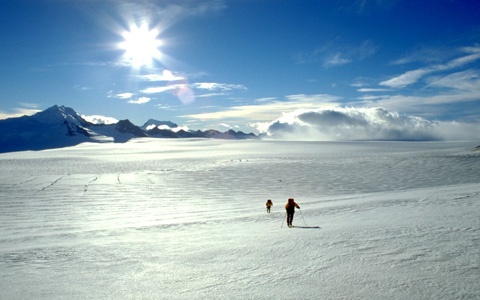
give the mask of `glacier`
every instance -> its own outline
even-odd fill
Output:
[[[364,299],[479,299],[480,255],[480,153],[475,143],[453,142],[292,142],[245,140],[179,139],[152,139],[146,138],[120,143],[83,143],[76,146],[38,151],[0,153],[0,286],[2,299]],[[302,209],[295,214],[294,225],[320,228],[286,228],[284,222],[284,205],[292,196]],[[273,199],[272,213],[266,214],[265,203],[267,199]]]

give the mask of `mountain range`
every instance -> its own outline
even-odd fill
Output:
[[[256,135],[252,133],[247,134],[240,131],[231,130],[224,132],[215,130],[197,131],[178,129],[178,125],[169,121],[159,121],[151,119],[141,126],[136,126],[127,119],[114,124],[107,125],[90,123],[84,119],[73,109],[68,107],[56,105],[33,115],[0,120],[0,153],[5,152],[48,149],[71,146],[84,142],[113,142],[122,143],[134,138],[144,137],[161,138],[206,138],[229,139],[258,139]]]

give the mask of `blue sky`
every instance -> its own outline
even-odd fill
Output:
[[[480,1],[423,0],[419,1],[386,0],[290,1],[285,0],[179,1],[77,1],[57,0],[35,1],[2,1],[0,12],[0,58],[0,119],[31,113],[59,104],[74,108],[81,115],[97,115],[129,120],[140,126],[150,118],[173,121],[193,129],[245,130],[257,132],[267,124],[295,111],[317,110],[326,107],[383,108],[389,111],[433,121],[479,124],[480,118]],[[135,50],[135,35],[138,31],[150,37],[154,45]],[[146,54],[135,53],[149,47],[155,48]]]

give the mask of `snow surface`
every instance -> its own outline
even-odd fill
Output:
[[[122,144],[105,144],[86,143],[69,148],[0,154],[0,299],[453,299],[480,299],[480,151],[474,151],[476,144],[456,142],[352,142],[338,143],[316,142],[234,141],[194,139],[176,140],[141,138]],[[285,228],[283,207],[289,197],[294,197],[302,209],[295,214],[294,225],[317,226],[321,228]],[[272,214],[266,214],[265,203],[268,198],[273,200]]]

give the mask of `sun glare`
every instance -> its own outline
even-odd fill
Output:
[[[149,30],[148,26],[145,24],[140,27],[131,24],[130,30],[123,33],[124,42],[120,43],[120,48],[125,50],[124,59],[134,67],[139,67],[152,65],[153,59],[159,59],[161,54],[158,48],[161,44],[161,41],[157,39],[159,33],[156,29]]]

